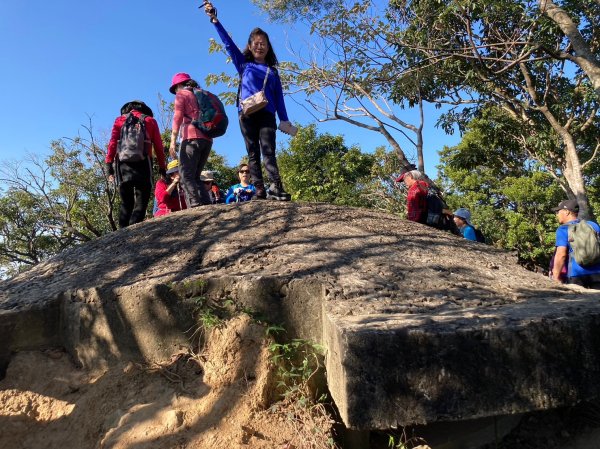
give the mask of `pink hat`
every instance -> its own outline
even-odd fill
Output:
[[[181,72],[176,74],[175,74],[172,79],[172,84],[169,90],[172,94],[175,94],[175,87],[179,84],[192,79],[191,78],[190,75],[186,73]]]

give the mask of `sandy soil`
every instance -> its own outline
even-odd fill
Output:
[[[118,365],[101,372],[86,372],[75,367],[66,354],[58,350],[39,352],[22,352],[15,355],[0,386],[0,447],[15,449],[78,448],[142,449],[147,448],[310,448],[327,447],[331,423],[326,415],[311,413],[309,409],[299,409],[280,402],[271,407],[270,393],[273,389],[273,371],[263,327],[255,324],[247,317],[236,317],[225,328],[213,329],[209,344],[200,355],[176,354],[168,361],[151,365],[130,363]],[[318,432],[311,432],[313,426],[318,427]]]

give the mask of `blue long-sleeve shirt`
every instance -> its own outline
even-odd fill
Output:
[[[241,186],[243,185],[239,183],[230,187],[226,193],[226,198],[225,203],[228,204],[236,202],[243,202],[251,200],[256,193],[255,185],[250,184],[246,186]],[[236,190],[239,192],[236,194]]]
[[[466,239],[474,241],[477,241],[477,239],[474,227],[471,225],[466,225],[460,229],[462,236]]]
[[[233,41],[219,20],[214,25],[219,35],[241,78],[241,84],[240,99],[243,100],[260,91],[264,82],[268,65],[247,61],[243,54]],[[265,94],[269,104],[264,108],[272,114],[277,113],[280,121],[288,121],[288,117],[284,101],[283,92],[281,82],[276,68],[271,67],[265,89]]]

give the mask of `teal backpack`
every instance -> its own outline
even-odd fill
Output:
[[[568,231],[568,240],[571,247],[573,249],[572,256],[579,266],[586,267],[600,263],[600,235],[588,222],[581,220],[580,222],[569,226]]]
[[[229,121],[223,104],[219,98],[214,93],[198,88],[193,90],[197,100],[199,109],[199,116],[192,121],[192,124],[203,132],[206,136],[213,138],[223,136],[227,129]]]

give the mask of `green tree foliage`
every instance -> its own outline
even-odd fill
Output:
[[[116,192],[106,179],[105,166],[103,162],[104,152],[96,143],[89,127],[90,138],[86,140],[80,137],[55,141],[51,145],[51,153],[45,160],[32,156],[21,162],[5,162],[0,169],[0,185],[4,186],[0,200],[0,268],[6,276],[33,265],[66,248],[97,237],[116,228],[114,216]]]
[[[471,210],[474,222],[496,246],[517,251],[520,261],[529,266],[537,265],[546,268],[553,251],[555,231],[557,224],[551,209],[565,196],[555,175],[539,163],[527,157],[519,142],[514,140],[511,133],[502,131],[503,126],[510,126],[499,118],[492,107],[483,117],[471,121],[461,143],[454,147],[447,147],[441,152],[440,177],[447,194],[447,201],[452,208],[466,207]]]
[[[585,171],[596,156],[598,148],[599,99],[588,71],[578,69],[583,66],[582,56],[574,54],[572,38],[564,34],[559,24],[542,10],[538,1],[495,0],[486,2],[473,2],[469,0],[420,0],[415,2],[395,1],[390,2],[390,17],[403,24],[403,31],[397,35],[398,56],[407,58],[416,73],[434,70],[440,82],[453,89],[477,93],[471,99],[475,107],[457,109],[446,115],[446,127],[458,122],[463,125],[491,104],[499,105],[518,125],[519,135],[514,137],[523,143],[533,136],[539,146],[531,145],[526,148],[529,157],[544,165],[545,169],[554,173],[569,197],[579,199],[582,215],[590,215],[585,185]],[[598,56],[597,36],[593,24],[598,24],[599,11],[597,2],[564,2],[565,12],[578,20],[587,46]]]
[[[376,148],[373,154],[373,163],[371,167],[370,175],[364,180],[361,189],[361,197],[366,207],[372,208],[399,215],[404,215],[406,211],[406,192],[403,184],[396,183],[394,173],[399,173],[404,164],[397,157],[395,152],[387,150],[384,146]]]
[[[8,189],[0,198],[0,278],[12,275],[43,260],[61,249],[60,239],[54,229],[49,229],[43,224],[49,220],[45,215],[45,210],[40,207],[41,200],[18,189]]]
[[[342,136],[333,136],[329,134],[317,134],[316,127],[312,125],[307,127],[301,127],[298,133],[290,142],[289,147],[280,152],[278,156],[278,162],[282,178],[285,186],[295,200],[328,202],[334,204],[354,206],[364,206],[365,202],[361,195],[361,190],[369,178],[374,159],[372,155],[362,153],[358,147],[348,147],[344,144]]]
[[[313,90],[326,99],[329,88],[330,107],[323,109],[338,119],[343,115],[346,99],[355,99],[363,104],[374,98],[382,98],[392,104],[410,106],[426,101],[454,106],[438,122],[449,133],[457,123],[461,129],[490,104],[498,105],[516,121],[520,121],[518,139],[524,141],[533,135],[539,144],[527,147],[528,155],[554,174],[569,197],[579,199],[582,215],[591,216],[585,180],[600,148],[598,135],[600,96],[600,2],[592,0],[554,2],[550,0],[493,0],[482,2],[467,0],[391,0],[384,14],[375,13],[375,1],[325,3],[278,0],[254,1],[277,20],[295,20],[305,16],[314,33],[323,39],[328,55],[296,70],[296,83],[305,82],[309,95]],[[390,123],[393,118],[387,115],[383,123]]]

